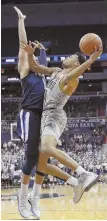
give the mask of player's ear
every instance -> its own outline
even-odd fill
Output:
[[[79,65],[81,64],[77,61],[76,63],[75,61],[75,67],[81,66]]]

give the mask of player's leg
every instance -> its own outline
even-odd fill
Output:
[[[38,205],[39,197],[40,188],[44,178],[44,173],[49,173],[52,175],[57,176],[66,180],[70,180],[67,182],[71,184],[74,186],[76,186],[78,182],[76,178],[72,177],[69,178],[69,175],[68,175],[62,171],[58,168],[54,167],[53,169],[52,165],[47,165],[47,161],[49,157],[53,155],[56,158],[55,152],[54,151],[57,144],[57,140],[58,139],[62,132],[59,132],[58,137],[58,138],[56,138],[57,137],[54,131],[60,131],[58,130],[57,129],[53,131],[50,127],[49,128],[45,127],[43,127],[43,134],[41,141],[42,139],[42,146],[41,151],[43,151],[42,155],[39,156],[39,161],[37,169],[37,173],[33,189],[34,191],[29,195],[29,199],[31,203],[32,207],[32,211],[34,215],[36,215],[39,219],[40,217],[40,213]],[[52,147],[52,153],[47,152],[45,148],[50,148],[49,151]],[[75,161],[74,163],[77,165],[73,165],[73,169],[78,167],[78,166]],[[54,134],[55,135],[51,136],[47,136],[48,132],[50,134],[51,131],[51,135],[54,133]],[[66,154],[64,154],[62,159],[67,157]],[[50,126],[50,117],[49,119],[49,124]],[[61,160],[57,157],[59,161]],[[56,128],[56,124],[54,128]],[[64,161],[63,162],[64,164]]]
[[[70,158],[66,153],[61,150],[57,149],[56,148],[59,138],[63,132],[65,127],[66,127],[66,118],[64,110],[57,113],[53,111],[46,111],[48,112],[43,112],[42,120],[41,125],[42,136],[41,137],[41,149],[44,153],[50,157],[54,157],[56,159],[61,163],[66,166],[72,169],[72,170],[76,170],[79,166],[77,162]],[[82,169],[81,168],[82,172],[86,170]]]
[[[66,166],[70,168],[74,171],[80,176],[84,176],[85,173],[85,177],[84,179],[85,185],[83,187],[83,193],[85,189],[95,182],[98,178],[99,177],[94,174],[89,174],[89,172],[87,177],[87,171],[83,168],[75,161],[71,158],[64,152],[62,150],[56,149],[57,143],[66,125],[66,118],[64,112],[59,113],[47,111],[48,112],[44,112],[43,115],[41,125],[42,136],[41,139],[41,151],[42,151],[49,157],[53,157],[59,161],[61,163]],[[78,193],[78,199],[77,197],[74,201],[75,203],[78,202],[81,197],[82,189],[80,192],[80,196]],[[38,165],[38,168],[43,170],[39,171],[41,172],[44,170],[45,166],[44,166],[40,168],[40,165]],[[83,181],[79,180],[81,184],[81,182]]]
[[[47,136],[49,135],[44,135],[41,139],[41,151],[49,157],[52,157],[56,159],[62,164],[70,168],[74,171],[77,170],[77,174],[78,172],[77,168],[79,167],[79,164],[70,157],[64,152],[63,151],[56,148],[57,144],[57,139],[53,136],[51,135]],[[82,168],[81,170],[80,168],[80,171],[78,175],[81,175],[79,174],[85,172],[86,171]]]
[[[32,211],[32,212],[36,217],[40,218],[39,201],[40,195],[40,191],[42,183],[43,183],[45,173],[46,174],[48,174],[59,177],[62,179],[63,179],[73,186],[77,186],[78,184],[78,180],[75,178],[66,173],[57,167],[56,167],[52,165],[47,164],[47,161],[49,157],[50,156],[45,153],[44,154],[44,149],[42,149],[42,146],[41,149],[41,153],[40,151],[38,162],[37,170],[36,174],[35,181],[33,188],[33,190],[29,195],[29,201],[31,205]],[[48,146],[49,145],[50,147],[52,146],[56,147],[57,143],[56,139],[52,136],[48,136],[49,140],[48,140],[47,141],[47,136],[43,136],[41,140],[41,146],[43,145],[43,147],[44,148],[44,145]],[[47,142],[49,141],[49,143]]]
[[[56,176],[62,179],[67,180],[68,180],[70,176],[63,171],[61,170],[57,167],[47,164],[47,161],[49,157],[49,154],[42,152],[39,156],[39,162],[37,168],[37,173],[35,181],[36,181],[34,185],[34,191],[36,194],[39,193],[40,189],[40,184],[42,184],[44,177],[43,175],[46,173],[51,175]],[[49,144],[50,149],[51,149],[52,145],[54,146],[54,150],[55,148],[58,140],[62,132],[66,122],[64,122],[64,124],[63,129],[61,126],[61,132],[59,128],[55,128],[60,124],[57,124],[53,118],[53,115],[51,118],[50,113],[48,114],[46,113],[47,116],[42,117],[42,127],[41,125],[42,132],[42,147],[44,148],[46,144],[46,147],[48,147]],[[54,124],[52,121],[52,125],[54,125],[54,130],[57,131],[58,131],[58,136],[57,138],[54,138],[54,136],[48,136],[49,140],[49,143],[48,143],[47,139],[47,135],[48,133],[53,135],[53,129],[51,129],[50,125],[49,127],[45,127],[44,123],[51,125],[51,124],[50,120],[54,120]],[[70,184],[75,185],[77,184],[77,180],[73,177],[70,181],[69,179]],[[44,117],[45,117],[46,120],[47,118],[47,123],[44,119]],[[45,136],[46,140],[44,142],[44,138]],[[55,131],[54,133],[55,136],[56,137]],[[47,115],[48,116],[50,117],[48,119]],[[58,117],[60,118],[59,115]],[[45,150],[41,150],[43,151]],[[65,158],[65,155],[64,156]]]
[[[29,212],[27,202],[28,204],[28,189],[30,178],[30,177],[32,170],[35,166],[37,162],[37,155],[35,154],[28,154],[27,152],[26,157],[25,162],[24,162],[22,170],[23,174],[22,172],[21,187],[18,197],[18,208],[20,213],[22,217],[27,218],[31,215],[30,214]]]
[[[74,203],[78,203],[81,198],[84,191],[88,191],[97,181],[99,177],[98,175],[94,173],[90,173],[88,172],[83,168],[75,161],[71,158],[64,152],[58,149],[56,149],[56,145],[57,139],[55,138],[55,133],[53,130],[53,134],[54,136],[50,136],[46,135],[41,138],[41,151],[42,151],[50,157],[54,157],[56,159],[61,163],[66,166],[70,168],[77,173],[80,177],[78,183],[79,181],[79,185],[76,187],[75,188],[75,192]],[[49,127],[46,131],[48,131]]]
[[[76,181],[74,177],[70,176],[69,180],[68,178],[68,183],[72,184],[75,188],[75,193],[74,200],[73,198],[74,203],[78,203],[82,196],[84,192],[84,191],[88,191],[89,187],[90,189],[94,183],[98,180],[98,176],[97,175],[93,173],[89,173],[65,153],[63,151],[59,150],[57,152],[56,145],[57,142],[54,136],[47,136],[43,136],[41,140],[41,151],[49,157],[53,157],[55,158],[63,164],[69,167],[73,170],[77,172],[77,173],[80,177],[78,181]],[[49,173],[55,176],[57,176],[61,177],[61,175],[60,171],[56,170],[54,169],[56,168],[50,168],[50,172],[49,170],[47,170],[47,158],[46,160],[42,155],[41,160],[38,161],[38,165],[37,170],[40,172],[45,173]],[[65,180],[67,179],[67,175],[63,173]],[[36,179],[36,183],[38,182],[38,176]],[[40,191],[40,181],[38,186],[39,188]],[[52,174],[52,170],[53,170],[53,174]],[[36,189],[36,184],[35,186]],[[38,202],[38,197],[37,200]],[[42,159],[44,158],[44,160]],[[51,149],[53,150],[50,150]],[[37,203],[36,204],[37,206]]]
[[[30,111],[29,112],[22,110],[21,111],[19,115],[19,120],[17,125],[18,127],[18,134],[21,138],[23,140],[26,154],[26,158],[22,169],[23,175],[22,174],[21,189],[19,195],[19,211],[22,216],[26,218],[30,217],[29,216],[29,212],[27,207],[28,199],[28,188],[31,172],[33,168],[35,168],[36,165],[38,160],[39,152],[39,147],[38,149],[39,144],[40,132],[40,126],[41,118],[37,113],[37,115],[34,113]]]
[[[66,173],[56,166],[52,165],[47,163],[49,156],[40,151],[39,155],[38,164],[36,172],[35,180],[32,192],[29,195],[28,199],[31,205],[32,210],[31,210],[35,217],[36,216],[39,220],[40,218],[40,213],[39,204],[40,194],[41,186],[45,177],[45,174],[50,174],[48,175],[56,176],[62,179],[73,186],[77,186],[78,184],[78,180],[75,178]]]
[[[35,180],[36,183],[40,184],[40,173],[49,174],[47,175],[55,176],[65,181],[67,181],[67,183],[72,185],[73,186],[77,186],[78,184],[78,180],[62,170],[56,166],[54,165],[50,165],[52,164],[47,163],[48,157],[49,159],[48,155],[47,155],[42,152],[39,153],[39,158],[37,168]],[[42,180],[41,185],[43,181],[44,180]]]
[[[70,180],[69,181],[68,183],[74,185],[75,187],[78,183],[77,184],[77,180],[76,178],[72,179],[72,182],[71,179],[68,178],[72,177],[67,173],[63,171],[59,168],[56,166],[52,165],[48,163],[47,162],[49,157],[47,156],[49,155],[47,155],[42,152],[40,152],[39,155],[38,163],[37,168],[35,180],[36,183],[41,184],[42,184],[43,180],[40,179],[40,173],[46,174],[50,175],[55,176],[66,181]]]
[[[40,152],[39,157],[38,164],[37,168],[35,181],[37,182],[38,178],[37,175],[38,177],[38,170],[39,172],[41,171],[45,174],[52,175],[50,176],[55,176],[66,181],[70,178],[70,175],[65,172],[58,167],[54,165],[52,165],[48,163],[46,163],[48,158],[48,155],[46,158],[46,154],[45,154],[42,152]]]

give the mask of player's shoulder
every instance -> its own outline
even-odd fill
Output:
[[[53,72],[61,72],[62,70],[62,69],[58,67],[54,67],[53,70]]]
[[[52,78],[59,75],[57,74],[62,71],[62,69],[57,67],[53,68],[53,71]]]
[[[62,71],[62,69],[58,67],[57,66],[57,71]]]

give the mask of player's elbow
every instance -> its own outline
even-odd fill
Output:
[[[32,69],[32,71],[37,73],[41,73],[39,68],[37,64],[36,66],[32,67],[31,71]]]

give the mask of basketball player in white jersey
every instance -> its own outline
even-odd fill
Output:
[[[98,180],[98,176],[94,173],[90,173],[88,172],[80,166],[75,161],[62,151],[56,148],[58,140],[65,128],[67,122],[67,118],[63,108],[69,98],[73,93],[76,89],[79,83],[78,77],[85,72],[96,59],[101,55],[102,51],[102,45],[97,50],[95,47],[95,51],[85,63],[83,57],[82,53],[77,53],[67,58],[63,62],[63,70],[59,68],[50,68],[39,65],[35,62],[33,67],[36,72],[41,73],[51,73],[52,75],[47,86],[44,99],[44,104],[42,116],[41,129],[41,148],[38,165],[38,171],[45,173],[46,164],[49,157],[53,157],[57,159],[60,163],[68,167],[77,172],[79,176],[78,183],[75,188],[75,195],[73,201],[74,203],[78,203],[82,196],[84,192],[89,190]],[[29,64],[32,60],[33,62],[33,57],[34,49],[31,45],[24,46],[25,50],[30,56]],[[30,196],[31,205],[32,203],[32,193]],[[41,181],[37,176],[37,182]],[[38,205],[37,208],[38,211]]]

